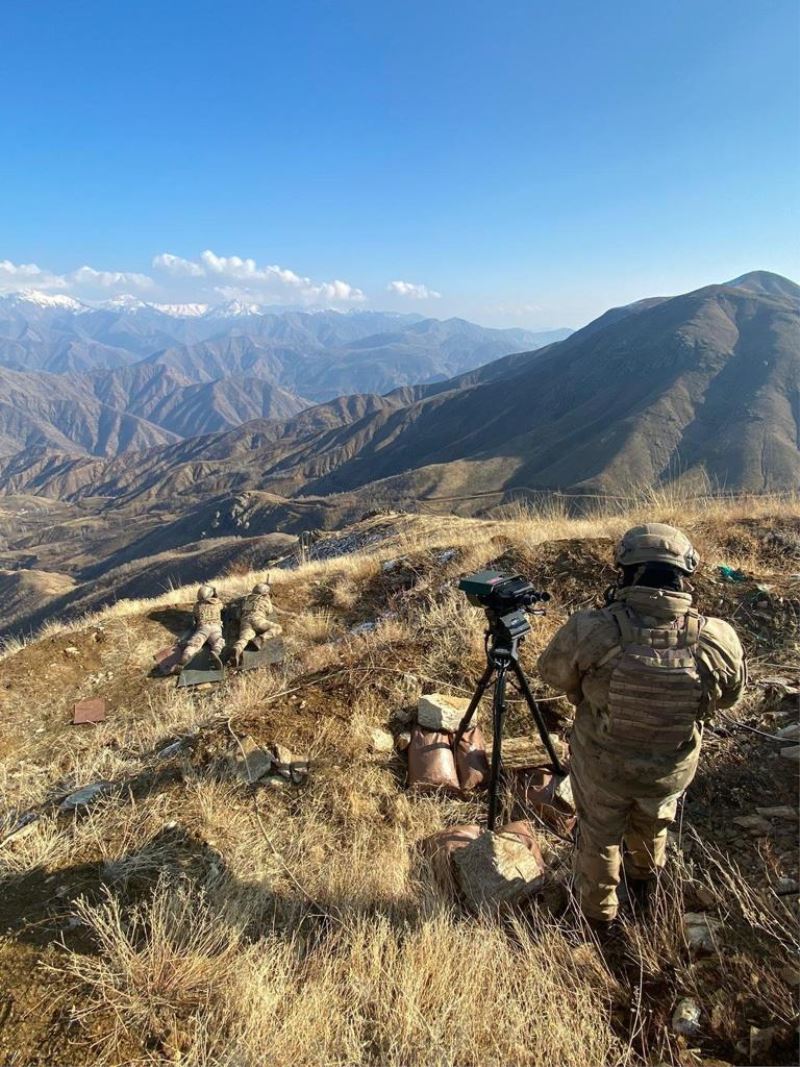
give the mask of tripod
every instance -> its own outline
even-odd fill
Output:
[[[490,627],[486,634],[487,667],[479,681],[473,696],[458,728],[454,746],[456,750],[463,735],[468,729],[482,697],[495,678],[492,709],[493,741],[489,789],[488,830],[494,830],[498,805],[499,777],[501,765],[503,728],[507,709],[505,693],[509,669],[513,675],[528,706],[556,774],[564,773],[546,727],[542,714],[519,662],[518,650],[523,634],[515,636],[499,626],[490,617]]]

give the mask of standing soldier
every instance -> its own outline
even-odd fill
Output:
[[[216,589],[210,585],[204,585],[199,588],[193,612],[194,631],[184,647],[180,661],[180,666],[184,666],[207,644],[217,669],[222,669],[221,654],[224,648],[224,642],[222,626],[222,602],[217,596]]]
[[[262,582],[255,585],[251,593],[246,596],[242,605],[238,640],[233,647],[232,658],[234,664],[239,665],[244,651],[248,643],[256,637],[272,638],[282,634],[282,628],[275,620],[270,594],[271,588],[268,582]]]
[[[738,701],[747,679],[742,645],[732,627],[718,618],[703,618],[694,608],[684,580],[696,570],[700,558],[684,533],[665,524],[646,524],[627,531],[615,552],[621,578],[604,609],[576,612],[555,635],[539,659],[540,676],[554,688],[564,691],[577,710],[570,740],[572,785],[579,819],[574,876],[582,913],[601,929],[616,917],[621,864],[632,896],[644,901],[649,885],[665,863],[667,828],[676,815],[677,802],[696,774],[704,724],[718,708],[730,708]]]

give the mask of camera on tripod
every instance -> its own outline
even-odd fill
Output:
[[[494,637],[502,637],[516,641],[532,629],[526,613],[536,610],[534,605],[550,601],[550,593],[536,590],[530,581],[520,574],[509,574],[493,571],[484,571],[467,576],[460,581],[458,588],[466,594],[470,603],[484,609],[489,620],[490,632]]]
[[[492,730],[493,737],[488,816],[488,829],[494,830],[499,804],[498,790],[501,766],[501,751],[503,730],[506,713],[506,685],[509,672],[529,708],[555,773],[562,774],[563,770],[548,733],[544,719],[519,662],[518,647],[521,640],[531,629],[528,614],[543,614],[543,609],[534,606],[549,601],[549,594],[535,589],[524,576],[493,571],[484,571],[463,578],[457,587],[465,593],[470,603],[484,609],[489,624],[485,639],[487,665],[456,733],[456,748],[471,724],[481,698],[491,685],[493,690]]]

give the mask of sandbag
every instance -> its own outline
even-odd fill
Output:
[[[426,731],[415,725],[411,732],[411,741],[407,749],[408,759],[408,787],[418,792],[431,792],[442,791],[455,794],[460,789],[452,747],[452,740],[450,734],[439,731]]]
[[[423,841],[421,847],[423,854],[429,859],[436,880],[445,891],[452,892],[456,889],[453,868],[453,856],[455,852],[464,847],[480,835],[482,829],[476,824],[461,824],[438,831]]]
[[[488,785],[490,774],[490,768],[483,737],[480,727],[475,726],[462,736],[455,752],[455,757],[458,779],[462,790],[466,792],[482,788]]]
[[[538,767],[514,772],[511,777],[514,800],[512,814],[527,819],[536,816],[557,832],[565,836],[571,833],[576,823],[576,817],[569,776],[556,776],[547,768]]]
[[[457,880],[465,901],[475,910],[486,908],[494,909],[519,903],[535,894],[543,887],[545,880],[545,864],[531,826],[511,823],[494,833],[487,830],[452,853]]]

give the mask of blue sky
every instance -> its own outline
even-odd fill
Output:
[[[580,324],[612,305],[655,294],[682,291],[761,267],[800,278],[800,70],[798,0],[614,0],[610,3],[464,0],[313,2],[31,0],[4,4],[1,46],[0,288],[31,285],[93,297],[131,290],[152,299],[213,300],[235,295],[270,301],[403,308],[442,317],[456,313],[486,323],[542,327]]]

